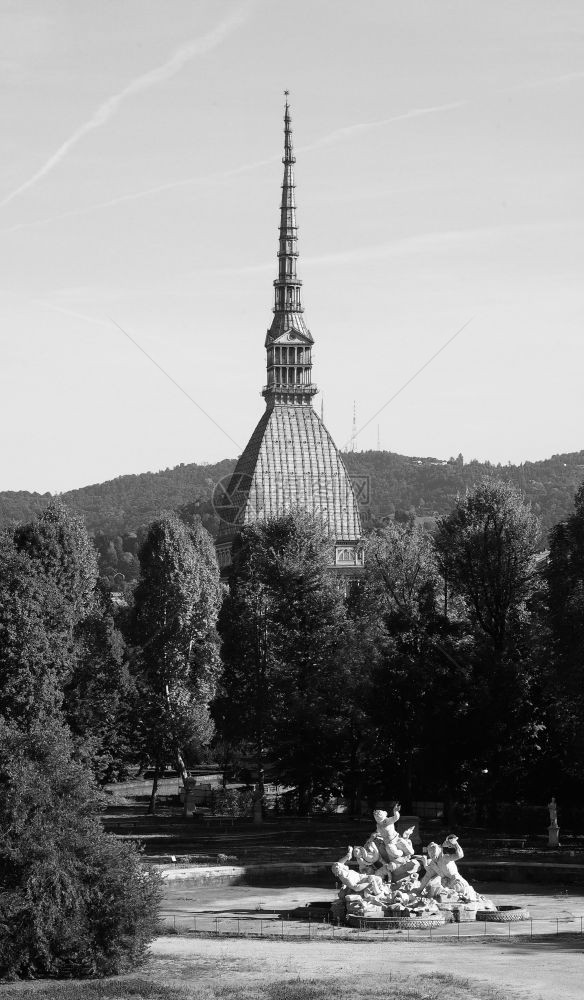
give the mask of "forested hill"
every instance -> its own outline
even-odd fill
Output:
[[[182,464],[172,469],[125,476],[61,494],[61,498],[84,516],[89,531],[93,534],[100,531],[112,535],[134,532],[147,525],[164,510],[172,510],[200,499],[211,499],[214,484],[231,473],[236,463],[232,460],[225,460],[213,465]],[[29,520],[50,501],[50,493],[0,492],[0,528],[17,521]]]
[[[584,451],[554,456],[542,461],[503,466],[475,461],[464,463],[462,456],[448,461],[404,456],[392,452],[369,451],[344,454],[344,459],[352,477],[369,477],[369,488],[359,479],[356,483],[366,519],[370,516],[375,520],[394,515],[396,510],[411,512],[422,518],[448,512],[455,497],[487,473],[512,481],[525,493],[547,529],[572,513],[575,491],[584,479]],[[113,480],[64,493],[61,498],[83,515],[90,533],[103,532],[111,535],[135,532],[145,526],[163,510],[171,510],[198,502],[205,515],[210,508],[215,484],[231,473],[236,463],[232,460],[225,460],[213,465],[182,464],[172,469],[119,477]],[[0,493],[0,527],[30,519],[49,502],[51,494],[5,491]]]
[[[413,513],[419,521],[431,525],[435,516],[449,512],[456,496],[485,474],[496,475],[511,481],[523,491],[541,518],[546,530],[572,513],[574,493],[584,478],[584,451],[556,456],[543,461],[503,466],[473,461],[465,463],[462,456],[446,461],[430,458],[409,457],[389,452],[370,451],[349,453],[344,457],[357,489],[365,525],[374,525],[395,514]],[[154,473],[121,476],[114,480],[65,493],[61,498],[83,515],[98,548],[102,573],[113,586],[114,576],[121,574],[127,583],[135,579],[138,567],[137,550],[145,527],[164,510],[181,509],[185,517],[197,512],[213,535],[219,526],[212,502],[214,485],[232,472],[235,460],[225,460],[213,465],[186,464]],[[0,491],[0,527],[31,518],[49,502],[50,494]]]
[[[446,461],[430,458],[407,457],[392,453],[371,451],[347,454],[343,457],[353,478],[359,486],[358,476],[370,476],[370,512],[374,520],[393,515],[396,510],[409,511],[422,518],[448,513],[457,494],[462,493],[484,475],[492,475],[510,481],[523,491],[536,513],[540,516],[546,533],[555,524],[573,513],[574,494],[584,478],[584,451],[554,456],[545,460],[505,466],[479,462],[475,460],[465,463],[462,456]]]

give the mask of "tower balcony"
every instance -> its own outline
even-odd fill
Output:
[[[260,394],[265,395],[274,392],[278,393],[299,394],[308,394],[313,395],[318,392],[318,386],[314,383],[285,383],[277,382],[264,385]]]

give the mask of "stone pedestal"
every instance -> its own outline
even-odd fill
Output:
[[[263,823],[263,804],[261,798],[255,798],[253,805],[253,822],[258,825]]]
[[[548,847],[559,847],[559,827],[557,823],[551,824],[548,828]]]

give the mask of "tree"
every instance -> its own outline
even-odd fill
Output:
[[[186,779],[185,750],[189,748],[195,753],[210,742],[214,730],[208,705],[214,694],[220,666],[216,622],[221,594],[218,568],[211,538],[199,522],[188,528],[176,515],[167,514],[152,524],[140,552],[141,576],[135,592],[133,638],[136,645],[135,667],[139,701],[139,737],[144,751],[153,763],[155,772],[150,808],[153,812],[158,778],[169,758],[176,762],[182,776]]]
[[[35,561],[15,548],[13,536],[8,531],[0,537],[0,674],[2,681],[0,688],[0,716],[13,720],[20,726],[27,726],[42,706],[48,711],[57,712],[61,709],[64,682],[71,669],[71,654],[67,613],[62,596],[53,581],[38,571]]]
[[[442,738],[445,728],[455,733],[464,712],[464,690],[468,672],[460,655],[460,635],[440,614],[442,587],[431,536],[409,521],[405,523],[391,522],[366,540],[364,581],[355,610],[359,636],[369,673],[365,710],[369,723],[366,745],[367,786],[370,798],[397,797],[408,806],[416,790],[418,797],[450,796],[459,775],[452,759],[453,741]]]
[[[486,477],[462,498],[457,499],[453,512],[439,522],[436,538],[436,548],[447,585],[465,601],[469,614],[490,645],[492,655],[498,663],[503,657],[510,631],[522,618],[535,581],[534,558],[541,540],[540,522],[520,494],[511,484]]]
[[[351,708],[347,684],[352,665],[347,655],[348,621],[343,597],[332,576],[330,545],[320,525],[304,514],[296,512],[244,527],[234,547],[230,591],[220,618],[224,671],[221,696],[213,708],[223,736],[249,741],[256,757],[258,790],[261,796],[265,758],[271,759],[281,778],[297,786],[300,812],[308,812],[315,798],[342,784],[346,765],[346,739]]]
[[[85,755],[100,782],[119,780],[127,774],[129,765],[136,760],[136,749],[133,745],[132,717],[136,696],[135,683],[129,669],[127,648],[115,621],[113,607],[108,593],[98,588],[92,610],[76,628],[76,654],[73,668],[64,686],[64,712],[71,731],[82,747],[86,747]]]
[[[103,663],[93,659],[101,643],[89,641],[90,631],[108,629],[97,594],[97,576],[90,544],[78,521],[58,505],[32,523],[0,537],[0,668],[2,679],[0,698],[0,976],[81,975],[122,971],[140,958],[156,927],[158,880],[142,872],[139,851],[104,833],[97,815],[101,804],[92,774],[93,754],[100,750],[93,710],[108,697],[115,701],[116,669],[106,677],[107,643],[102,642]],[[75,705],[80,711],[74,738],[65,718]],[[95,675],[81,694],[80,676],[89,677],[91,662]],[[116,644],[110,623],[110,649]]]
[[[131,689],[123,640],[113,620],[113,609],[99,583],[96,553],[81,519],[61,502],[53,501],[33,522],[16,527],[11,538],[5,541],[4,552],[11,565],[6,564],[4,578],[8,588],[6,613],[12,615],[13,629],[4,631],[5,642],[0,638],[0,656],[3,647],[6,655],[15,635],[19,638],[18,681],[21,696],[26,691],[31,669],[37,671],[47,695],[47,685],[52,683],[56,707],[61,707],[87,761],[101,779],[112,777],[124,767],[131,752],[127,744],[128,724],[128,705]],[[43,640],[49,655],[40,655],[39,644]]]
[[[34,561],[45,576],[53,581],[70,611],[72,625],[84,618],[93,608],[98,578],[97,556],[82,519],[63,503],[54,499],[35,520],[15,528],[14,539],[17,550],[26,554]]]
[[[412,626],[435,612],[435,595],[440,586],[438,568],[432,543],[429,535],[409,521],[403,524],[391,521],[381,530],[373,532],[367,539],[365,553],[367,596],[378,607],[382,607],[386,616]]]
[[[87,768],[74,758],[74,746],[66,726],[57,716],[36,717],[26,729],[0,719],[0,978],[106,975],[127,971],[143,957],[147,945],[155,934],[160,893],[159,877],[142,869],[139,851],[103,831],[97,812],[101,802]]]
[[[538,624],[533,608],[539,583],[535,559],[541,536],[539,522],[520,493],[509,483],[486,478],[458,500],[452,512],[439,522],[436,538],[436,549],[449,594],[460,603],[450,611],[450,616],[466,628],[471,643],[467,650],[470,678],[465,730],[461,735],[469,789],[481,786],[488,797],[519,794],[526,775],[535,765],[541,750],[541,735],[544,724],[539,695],[539,665],[533,652]]]
[[[553,746],[556,780],[558,774],[569,774],[581,781],[582,767],[584,760],[584,739],[583,735],[584,711],[584,483],[576,492],[574,513],[564,522],[557,524],[551,533],[549,557],[545,571],[547,586],[547,607],[549,618],[549,637],[547,656],[552,669],[548,671],[546,691],[554,733]]]

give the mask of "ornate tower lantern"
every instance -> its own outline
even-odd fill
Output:
[[[284,173],[281,202],[278,259],[278,276],[274,282],[274,318],[266,337],[267,361],[267,384],[262,392],[268,403],[292,403],[309,404],[318,390],[311,380],[312,363],[311,358],[312,337],[304,321],[301,294],[302,283],[297,274],[298,245],[296,215],[294,171],[295,158],[293,154],[291,123],[287,91],[284,120]]]

